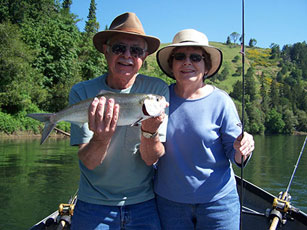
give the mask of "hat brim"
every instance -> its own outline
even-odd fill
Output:
[[[188,47],[186,46],[198,47],[202,48],[209,54],[211,58],[212,66],[207,75],[206,74],[206,78],[209,78],[216,74],[220,68],[222,64],[222,60],[223,56],[221,50],[217,48],[212,46],[204,45],[198,43],[196,44],[193,42],[183,42],[185,43],[172,44],[162,48],[157,52],[156,56],[157,62],[162,71],[168,76],[174,79],[176,79],[175,78],[171,69],[169,66],[168,61],[169,57],[171,54],[174,48],[179,47]]]
[[[103,45],[104,43],[105,45],[109,38],[116,34],[127,34],[137,36],[144,39],[147,43],[148,47],[147,49],[148,55],[152,54],[153,53],[158,49],[160,45],[160,40],[157,38],[152,36],[137,34],[139,33],[127,32],[115,30],[105,30],[107,31],[102,31],[95,34],[93,38],[93,42],[96,49],[102,53],[103,53]]]

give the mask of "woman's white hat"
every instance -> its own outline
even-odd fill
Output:
[[[174,37],[172,44],[162,48],[158,51],[156,56],[158,64],[163,72],[170,77],[174,79],[173,73],[168,63],[169,56],[171,55],[174,48],[179,47],[190,46],[201,47],[210,55],[212,64],[212,68],[207,72],[206,78],[210,77],[217,73],[222,63],[222,51],[215,47],[209,45],[208,39],[206,35],[196,30],[192,29],[186,29],[177,33]]]

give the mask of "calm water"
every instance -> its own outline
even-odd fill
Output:
[[[33,225],[57,209],[59,204],[68,200],[74,194],[78,187],[79,173],[76,147],[70,147],[68,139],[49,139],[41,147],[38,140],[0,140],[0,230],[24,230],[28,229]],[[305,136],[266,136],[268,137],[255,136],[256,148],[252,159],[244,171],[244,178],[261,187],[275,195],[286,189],[304,140]],[[307,213],[307,190],[306,186],[307,160],[307,150],[305,149],[292,184],[290,191],[292,198],[292,204]]]

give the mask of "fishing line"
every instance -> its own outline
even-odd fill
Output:
[[[245,100],[245,79],[244,70],[245,56],[244,29],[244,0],[242,0],[242,34],[241,38],[242,38],[241,42],[241,46],[242,66],[242,137],[243,139],[244,131],[244,120]],[[243,210],[243,178],[244,158],[242,154],[241,159],[241,184],[240,199],[240,229],[242,230],[243,228],[242,224],[243,224],[242,218]]]
[[[292,174],[287,188],[286,191],[286,193],[288,193],[290,189],[291,184],[293,180],[294,176],[296,172],[297,167],[299,163],[303,152],[306,144],[307,137],[306,135],[305,140],[300,153],[297,161]]]

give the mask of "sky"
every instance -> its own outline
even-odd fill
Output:
[[[220,42],[225,43],[229,35],[234,32],[242,34],[242,0],[191,0],[189,1],[177,0],[96,0],[96,16],[101,30],[110,25],[114,18],[123,13],[128,12],[135,12],[142,23],[146,34],[160,38],[161,43],[170,43],[177,32],[184,29],[192,28],[197,30],[206,34],[210,42]],[[292,45],[298,42],[307,41],[307,0],[245,0],[245,15],[244,19],[245,43],[246,46],[251,38],[256,39],[257,42],[256,47],[269,48],[272,43],[279,45],[281,49],[285,45]],[[71,13],[75,14],[80,21],[77,24],[80,31],[84,31],[85,23],[87,19],[90,4],[91,0],[72,0]]]

